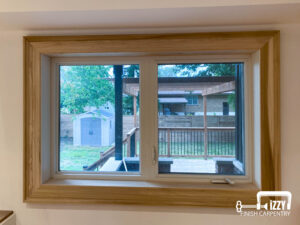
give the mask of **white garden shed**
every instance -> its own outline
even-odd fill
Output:
[[[112,145],[115,141],[115,135],[114,131],[115,121],[115,117],[113,112],[109,110],[103,109],[100,109],[89,112],[83,113],[79,115],[74,119],[73,124],[73,146],[108,146]]]

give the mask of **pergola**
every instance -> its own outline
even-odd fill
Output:
[[[207,143],[208,139],[207,128],[207,96],[209,95],[221,93],[230,91],[235,90],[235,76],[224,76],[220,77],[216,76],[212,76],[210,77],[164,77],[158,78],[158,92],[176,91],[195,92],[201,94],[203,97],[204,130],[204,149],[207,154]],[[139,93],[139,78],[123,78],[123,65],[115,65],[114,68],[114,74],[115,78],[109,80],[114,81],[115,87],[115,100],[116,104],[115,110],[115,160],[122,160],[123,128],[123,113],[122,104],[117,104],[118,103],[122,103],[122,99],[123,93],[128,95],[133,96],[133,105],[134,127],[137,127],[137,97]],[[131,155],[134,155],[134,150]]]
[[[187,77],[183,78],[171,77],[158,78],[158,93],[170,92],[175,90],[179,93],[185,92],[188,94],[189,92],[201,94],[203,97],[204,113],[204,117],[206,117],[207,104],[206,101],[206,96],[226,92],[231,91],[235,89],[235,80],[233,76],[223,76],[221,77]],[[139,78],[123,78],[123,93],[134,97],[134,105],[133,109],[134,115],[134,124],[136,127],[136,118],[137,114],[136,107],[136,101],[139,91]]]
[[[209,95],[221,93],[235,90],[235,76],[223,76],[221,77],[177,77],[170,77],[158,78],[158,92],[161,93],[175,90],[179,92],[185,91],[183,92],[200,93],[203,97],[203,103],[204,125],[204,148],[206,153],[207,151],[207,114],[207,96]],[[123,78],[123,93],[128,95],[133,96],[133,103],[134,125],[136,128],[137,124],[137,98],[139,91],[139,78]],[[123,117],[120,114],[119,117]]]

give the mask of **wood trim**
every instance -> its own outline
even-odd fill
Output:
[[[30,193],[34,192],[40,186],[41,182],[41,114],[41,94],[40,90],[41,86],[40,65],[40,55],[37,50],[33,48],[29,42],[25,41],[24,43],[25,53],[25,63],[24,68],[25,72],[24,81],[24,167],[24,190],[25,196]]]
[[[14,213],[12,212],[14,211],[4,210],[0,210],[0,223],[1,223],[5,220]]]
[[[147,54],[160,53],[196,52],[201,51],[215,51],[234,50],[238,51],[250,50],[254,51],[258,49],[263,45],[267,43],[270,38],[277,32],[275,31],[270,31],[266,32],[239,32],[217,33],[202,33],[180,34],[164,34],[142,35],[115,35],[93,36],[54,36],[42,37],[44,36],[25,37],[33,46],[45,54],[81,53],[114,53],[119,52],[143,53]]]
[[[88,41],[109,40],[107,41],[114,40],[130,40],[153,39],[184,39],[188,38],[201,39],[207,39],[205,38],[214,39],[226,38],[230,39],[234,38],[255,39],[251,41],[254,42],[257,38],[261,38],[267,40],[275,35],[279,31],[273,30],[268,31],[257,31],[235,32],[218,32],[196,33],[184,33],[162,34],[140,34],[118,35],[87,35],[65,36],[28,36],[24,37],[30,42],[67,41]]]
[[[245,187],[244,188],[227,186],[220,188],[213,186],[189,187],[168,186],[164,185],[137,187],[110,187],[98,185],[86,185],[84,180],[82,184],[68,185],[67,181],[62,184],[47,182],[42,185],[41,174],[41,90],[40,84],[41,78],[41,55],[83,53],[126,53],[130,52],[157,55],[164,53],[169,53],[173,54],[204,51],[208,52],[229,51],[260,51],[261,81],[261,180],[262,190],[280,190],[280,103],[279,98],[280,94],[279,47],[279,31],[260,31],[255,32],[206,33],[192,34],[165,34],[143,35],[116,35],[94,36],[54,36],[48,37],[38,36],[24,37],[24,201],[28,202],[103,203],[132,204],[209,206],[224,207],[233,207],[236,200],[240,200],[244,203],[254,204],[257,189]]]
[[[26,202],[37,203],[59,203],[63,202],[70,203],[97,203],[120,204],[156,205],[172,205],[195,206],[224,207],[234,207],[237,200],[241,200],[245,204],[256,204],[256,194],[258,189],[253,186],[241,185],[235,188],[228,187],[228,185],[220,185],[220,187],[213,187],[213,185],[200,185],[190,185],[179,186],[175,184],[161,185],[155,182],[155,187],[146,184],[139,186],[138,182],[133,182],[132,186],[121,186],[122,184],[112,186],[76,185],[68,185],[67,182],[60,182],[56,185],[52,184],[44,184],[26,200]],[[78,183],[83,183],[86,181],[79,181]]]
[[[281,167],[280,162],[281,161],[280,156],[280,68],[279,33],[272,37],[260,50],[260,63],[261,77],[260,81],[261,101],[261,169],[261,177],[262,175],[261,184],[262,190],[280,190],[281,182],[281,175],[280,171]]]

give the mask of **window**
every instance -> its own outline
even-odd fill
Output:
[[[278,171],[280,167],[279,152],[279,105],[277,96],[279,91],[278,46],[278,32],[265,32],[200,34],[105,36],[55,37],[25,37],[25,65],[24,92],[25,98],[24,127],[25,131],[24,154],[24,201],[29,202],[131,203],[142,204],[215,206],[234,206],[236,199],[253,205],[257,190],[280,190]],[[235,181],[234,185],[225,184],[217,187],[214,181],[226,182],[225,178]]]
[[[159,113],[158,135],[159,139],[159,174],[210,174],[245,175],[245,147],[243,142],[244,138],[244,112],[243,73],[244,63],[226,63],[178,64],[162,64],[158,66],[158,104],[161,105]],[[208,110],[214,111],[222,111],[222,109],[224,99],[231,102],[231,110],[236,112],[233,115],[225,114],[208,113]],[[187,102],[180,96],[184,96],[188,93]],[[202,103],[198,104],[198,95],[201,96]],[[190,108],[188,105],[197,104],[197,107]],[[159,96],[169,94],[167,99]],[[163,104],[168,101],[168,104]]]
[[[59,154],[58,171],[89,171],[96,170],[100,172],[139,172],[139,139],[138,116],[139,107],[138,103],[139,93],[139,65],[63,65],[59,67],[59,74],[60,80],[59,84],[60,92],[59,101],[60,111]]]
[[[59,109],[60,126],[58,156],[58,172],[75,171],[96,171],[101,174],[108,172],[115,173],[139,172],[140,160],[138,115],[139,107],[138,103],[139,95],[139,65],[70,65],[57,61],[59,69],[59,81]],[[235,63],[215,64],[188,64],[158,65],[158,71],[152,71],[153,74],[159,73],[158,98],[159,117],[159,126],[158,130],[159,142],[159,173],[210,174],[245,175],[243,157],[237,160],[237,154],[244,156],[245,152],[244,146],[238,144],[244,133],[242,128],[239,136],[235,135],[239,125],[236,120],[236,116],[208,115],[207,108],[220,108],[220,103],[224,99],[223,92],[231,92],[226,98],[232,101],[235,109],[243,116],[243,107],[235,103],[235,90],[240,88],[240,83],[235,84],[242,74],[237,74],[244,63]],[[190,113],[184,96],[190,92],[200,94],[203,100],[202,107],[194,108],[194,114]],[[172,75],[164,76],[165,70],[172,71]],[[211,95],[217,95],[210,99],[206,100]],[[151,159],[145,157],[144,161]],[[235,166],[238,161],[240,166]]]
[[[186,98],[188,102],[187,103],[187,104],[192,105],[197,105],[198,103],[198,96],[192,95],[188,95]]]
[[[137,173],[140,179],[146,179],[159,180],[158,174],[241,175],[251,178],[244,168],[246,163],[245,156],[243,117],[244,94],[242,90],[243,84],[243,71],[244,63],[167,64],[159,64],[160,57],[146,57],[153,60],[152,65],[155,69],[146,71],[151,77],[158,73],[158,104],[151,107],[158,107],[158,129],[155,134],[158,138],[158,173],[153,166],[142,169],[151,172],[154,176],[145,175],[144,171],[140,171],[140,161],[151,164],[152,159],[143,154],[146,148],[140,149],[140,139],[138,113],[144,109],[139,110],[140,77],[139,64],[123,65],[100,65],[95,62],[103,60],[100,56],[93,64],[78,65],[82,62],[82,58],[77,58],[74,65],[68,63],[58,59],[53,59],[59,73],[52,76],[59,77],[59,95],[53,94],[55,102],[59,99],[59,130],[52,135],[59,139],[57,163],[58,167],[54,172],[63,175],[67,172],[95,172],[99,174],[116,174],[126,177],[126,173]],[[224,99],[231,101],[232,107],[237,112],[233,115],[208,114],[208,109],[222,110],[221,106]],[[201,95],[202,103],[190,110],[185,97],[188,92]],[[193,178],[201,181],[202,176]],[[170,73],[165,77],[165,69]],[[235,92],[239,90],[237,98]],[[121,179],[115,175],[115,179]],[[236,182],[239,177],[235,176]],[[127,58],[122,56],[121,60]],[[67,58],[72,62],[72,58]],[[138,62],[143,66],[143,62]],[[242,117],[239,121],[238,116]]]

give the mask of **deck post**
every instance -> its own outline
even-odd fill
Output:
[[[122,103],[123,87],[122,82],[123,66],[121,65],[114,65],[113,68],[115,79],[115,159],[118,160],[122,160],[123,156],[122,151],[123,151],[122,147],[123,143],[123,114]]]
[[[208,142],[207,125],[207,97],[205,94],[203,97],[203,108],[204,118],[203,116],[204,120],[204,158],[207,159],[207,155],[208,151],[207,152]]]
[[[133,98],[133,107],[134,121],[134,127],[137,127],[137,96],[134,95]]]
[[[134,120],[134,126],[136,129],[138,125],[137,122],[137,97],[135,94],[133,97],[133,104]],[[137,145],[136,142],[136,136],[134,133],[134,149],[130,149],[131,155],[131,157],[135,157],[136,155],[136,151],[135,149]],[[135,155],[132,155],[133,154]]]
[[[170,129],[167,129],[167,154],[169,158],[171,154],[170,149]]]
[[[136,137],[136,132],[134,132],[130,137],[130,144],[131,142],[130,147],[130,157],[135,157],[136,152],[135,148],[136,150],[136,141],[135,143]]]
[[[127,157],[130,157],[131,147],[131,139],[130,135],[127,135]]]

